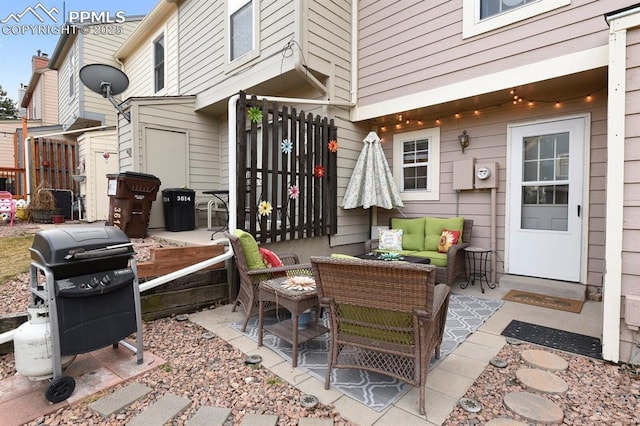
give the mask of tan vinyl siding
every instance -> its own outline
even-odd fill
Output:
[[[640,265],[640,147],[640,103],[640,81],[638,77],[640,73],[640,29],[636,28],[628,30],[627,35],[626,111],[625,126],[625,158],[624,219],[622,257],[622,284],[621,293],[623,298],[628,295],[640,296],[640,269],[637,265]],[[637,349],[633,342],[637,342],[637,333],[634,335],[623,320],[621,324],[620,345],[620,360],[626,362]],[[623,308],[621,318],[625,318],[626,313]]]
[[[77,63],[79,48],[78,39],[76,39],[63,61],[58,70],[58,120],[60,124],[65,124],[71,121],[74,113],[77,115],[79,110],[78,83],[78,78],[73,79],[76,82],[73,97],[69,97],[69,76],[72,71],[77,77],[79,70]],[[75,54],[76,65],[76,69],[71,70],[71,56]]]
[[[188,133],[189,179],[189,187],[194,190],[198,196],[202,191],[219,188],[221,179],[220,170],[221,166],[220,125],[218,119],[199,114],[193,112],[194,106],[194,98],[159,98],[133,99],[132,104],[137,124],[136,135],[132,152],[144,153],[143,145],[150,142],[144,140],[144,128],[156,128]],[[146,165],[144,156],[140,154],[133,170],[154,174],[154,170],[148,170],[154,165]],[[121,138],[128,136],[121,132]]]
[[[608,44],[607,28],[603,14],[629,5],[627,0],[612,0],[605,2],[573,0],[570,5],[487,33],[466,39],[462,39],[462,2],[458,0],[438,2],[393,2],[385,0],[367,0],[359,2],[359,76],[358,89],[360,105],[366,105],[462,81],[480,75],[489,75],[496,72],[539,61]]]
[[[441,128],[440,199],[436,201],[406,201],[401,213],[397,210],[390,211],[378,209],[378,225],[388,226],[390,217],[406,215],[410,217],[431,216],[445,217],[459,215],[475,220],[470,244],[482,247],[491,247],[491,219],[490,192],[486,190],[471,190],[457,193],[452,188],[455,161],[460,159],[460,146],[456,136],[465,128],[473,138],[473,143],[465,152],[465,158],[475,158],[476,162],[495,161],[499,163],[497,201],[497,259],[504,259],[505,238],[507,125],[514,123],[538,120],[552,120],[558,116],[558,110],[551,104],[540,104],[533,109],[501,107],[485,111],[477,118],[443,123]],[[590,163],[587,167],[590,171],[588,234],[584,238],[588,240],[588,275],[586,285],[597,287],[602,287],[604,248],[604,198],[605,186],[604,173],[606,158],[606,96],[600,96],[587,106],[581,97],[563,105],[562,116],[587,112],[591,114],[591,130]],[[393,131],[379,132],[390,165],[392,165],[392,147]],[[497,262],[498,279],[504,272],[504,266],[501,260]],[[402,131],[419,130],[417,126]]]
[[[311,68],[330,76],[331,90],[335,91],[330,97],[345,100],[350,100],[351,85],[350,81],[351,73],[351,1],[337,0],[329,2],[315,0],[308,3],[307,20],[302,23],[306,31],[305,49],[307,53],[306,61]]]
[[[41,104],[43,125],[52,125],[58,123],[58,110],[57,79],[57,71],[53,70],[48,70],[44,72],[39,81],[42,89],[43,99]]]
[[[224,2],[220,1],[213,2],[198,0],[191,0],[181,4],[179,21],[180,33],[180,60],[179,64],[181,81],[180,85],[182,94],[195,94],[215,85],[213,81],[219,81],[222,77],[226,59],[225,42],[225,24],[226,14]]]
[[[152,96],[157,94],[154,91],[153,54],[153,43],[160,34],[164,34],[165,48],[165,89],[159,94],[165,96],[172,96],[179,95],[178,50],[180,43],[178,29],[177,10],[146,40],[145,40],[137,50],[124,60],[124,69],[130,80],[130,85],[123,97],[136,96]]]
[[[259,41],[259,56],[244,63],[241,58],[235,63],[227,64],[226,8],[224,2],[218,1],[214,3],[201,0],[185,2],[180,8],[180,86],[181,94],[197,94],[221,84],[225,88],[220,90],[220,100],[239,90],[275,77],[288,70],[288,60],[282,69],[282,50],[285,44],[294,35],[294,0],[280,0],[268,2],[257,2],[260,6]]]
[[[14,152],[14,134],[17,129],[22,129],[22,124],[21,120],[0,120],[0,167],[15,167]]]

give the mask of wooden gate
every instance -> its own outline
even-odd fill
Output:
[[[280,107],[276,101],[270,104],[264,99],[259,101],[255,96],[248,100],[244,92],[240,92],[240,98],[237,104],[237,180],[238,208],[236,212],[238,227],[245,229],[263,243],[333,234],[337,233],[337,130],[334,121],[285,106]]]
[[[77,183],[73,181],[72,176],[75,172],[77,164],[76,142],[74,141],[45,138],[36,138],[33,139],[30,149],[32,154],[30,159],[32,167],[31,168],[32,177],[31,186],[31,193],[33,193],[36,187],[45,181],[48,188],[71,190],[75,192]]]

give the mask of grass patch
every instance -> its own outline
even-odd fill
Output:
[[[14,278],[21,273],[28,272],[31,260],[29,248],[32,244],[34,235],[25,235],[27,236],[9,237],[5,237],[0,240],[0,259],[2,259],[3,266],[0,270],[0,286],[9,280]]]

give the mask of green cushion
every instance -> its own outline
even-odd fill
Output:
[[[400,312],[376,308],[370,308],[345,304],[340,304],[338,307],[339,316],[343,318],[383,326],[388,326],[392,325],[396,327],[411,328],[413,323],[413,317],[411,313]],[[413,344],[413,334],[411,331],[403,332],[393,331],[376,328],[375,326],[368,326],[352,324],[348,324],[343,322],[340,326],[340,332],[356,336],[392,343],[397,343],[409,345]]]
[[[430,259],[430,264],[436,266],[442,267],[446,267],[448,262],[447,261],[447,253],[441,253],[437,251],[423,251],[419,252],[415,252],[410,255],[420,257],[425,257]]]
[[[234,235],[238,237],[240,241],[245,259],[246,260],[248,269],[262,269],[267,267],[259,251],[258,245],[256,241],[252,235],[244,231],[239,229],[234,229]]]
[[[335,253],[330,255],[330,257],[336,259],[359,259],[357,257],[345,254]]]
[[[460,231],[460,236],[459,241],[461,244],[463,236],[462,234],[464,223],[464,218],[459,216],[460,217],[442,218],[426,217],[425,232],[426,230],[424,245],[424,250],[438,252],[438,245],[442,232],[445,228],[449,230]]]
[[[425,243],[425,218],[414,218],[410,219],[402,218],[391,218],[391,229],[403,229],[402,246],[403,250],[413,250],[420,251],[425,249],[424,245]]]

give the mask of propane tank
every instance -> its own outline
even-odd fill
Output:
[[[27,307],[28,321],[20,325],[15,331],[13,339],[14,347],[14,354],[16,371],[32,380],[41,380],[53,377],[53,348],[49,322],[48,309],[42,305],[32,306]],[[75,355],[61,357],[61,362],[63,368],[69,365],[75,357]]]

